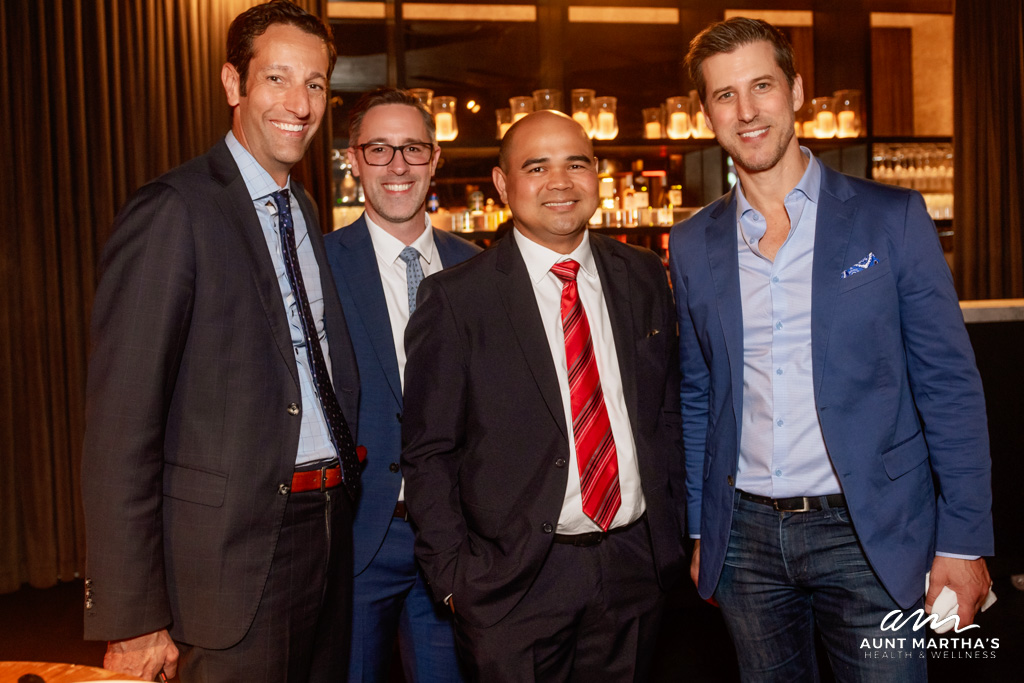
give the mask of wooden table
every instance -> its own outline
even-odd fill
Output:
[[[45,683],[76,683],[84,681],[142,681],[143,679],[98,668],[88,666],[64,663],[0,661],[0,683],[16,683],[20,677],[26,674],[34,674],[42,678]]]

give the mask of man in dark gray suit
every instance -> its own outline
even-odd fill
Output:
[[[208,152],[143,187],[122,210],[103,258],[103,276],[95,299],[82,482],[88,545],[84,636],[109,641],[104,667],[152,679],[160,672],[187,680],[305,681],[325,679],[346,669],[351,597],[351,499],[358,491],[359,467],[352,437],[358,392],[355,359],[327,261],[316,213],[302,187],[289,179],[291,167],[302,158],[324,115],[335,52],[330,31],[320,20],[288,2],[277,0],[239,14],[228,31],[228,61],[220,73],[232,114],[232,131]]]

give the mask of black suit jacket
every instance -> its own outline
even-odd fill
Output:
[[[569,458],[568,432],[554,365],[528,272],[515,241],[509,237],[470,261],[427,278],[420,286],[418,305],[406,331],[407,356],[402,460],[408,508],[417,529],[416,553],[438,601],[453,593],[461,617],[482,628],[496,623],[512,609],[533,582],[550,548],[566,490]],[[685,565],[681,543],[683,524],[683,457],[679,441],[679,407],[676,318],[664,268],[655,254],[594,234],[590,238],[612,324],[628,413],[635,441],[656,566],[663,588],[674,582]]]
[[[302,401],[290,333],[278,281],[252,201],[224,140],[206,153],[141,188],[120,213],[103,257],[103,272],[94,304],[82,483],[88,545],[85,638],[116,640],[168,627],[174,639],[209,648],[226,648],[241,640],[256,612],[277,542],[297,453]],[[300,185],[291,183],[302,210],[319,267],[334,384],[344,415],[355,431],[358,385],[357,368],[314,209]]]

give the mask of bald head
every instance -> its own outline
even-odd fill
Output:
[[[510,207],[517,230],[524,237],[560,253],[570,253],[582,241],[585,230],[598,205],[598,178],[592,143],[581,126],[565,114],[549,111],[532,113],[514,124],[503,138],[499,166],[492,169],[492,178],[501,198]]]
[[[515,145],[515,138],[520,131],[540,124],[546,121],[551,121],[551,117],[563,120],[579,129],[579,132],[588,145],[589,155],[593,157],[593,146],[584,129],[572,118],[560,112],[549,110],[544,110],[529,114],[515,122],[506,132],[502,139],[499,151],[499,166],[506,174],[509,170],[508,165],[511,152]],[[532,124],[526,123],[532,121]]]

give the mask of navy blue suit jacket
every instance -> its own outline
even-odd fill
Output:
[[[393,336],[382,283],[371,239],[364,215],[350,225],[327,235],[325,241],[328,259],[342,304],[359,368],[360,386],[356,441],[367,449],[365,468],[362,475],[362,494],[357,504],[354,521],[354,574],[358,575],[369,565],[382,543],[392,519],[401,484],[399,461],[401,449],[402,386]],[[466,260],[480,252],[480,248],[450,233],[434,229],[434,240],[442,265],[446,268]]]
[[[905,608],[920,598],[935,550],[966,555],[990,555],[993,551],[989,447],[982,387],[952,281],[935,229],[919,193],[841,175],[822,164],[812,278],[812,353],[814,402],[826,447],[844,491],[854,527],[869,560],[892,597]],[[701,533],[699,593],[707,599],[717,586],[728,543],[739,446],[743,390],[743,326],[737,250],[735,191],[671,230],[671,271],[679,315],[682,407],[690,531]],[[841,273],[872,252],[878,264],[841,280]]]

